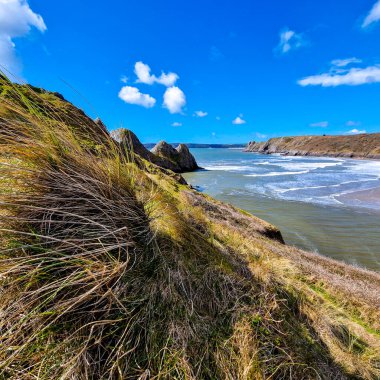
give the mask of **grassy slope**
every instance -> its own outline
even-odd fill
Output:
[[[330,135],[326,136],[306,136],[286,137],[274,138],[262,143],[250,143],[247,148],[248,151],[261,151],[264,149],[272,153],[285,153],[302,155],[355,157],[360,158],[373,158],[380,159],[380,133],[375,133],[371,134],[349,135],[334,136]]]
[[[51,94],[32,91],[3,82],[0,109],[0,180],[0,236],[1,240],[0,283],[0,378],[21,379],[127,379],[282,379],[341,379],[354,378],[375,379],[380,377],[380,275],[372,272],[358,269],[284,245],[275,227],[233,207],[196,192],[151,164],[126,158],[99,128],[74,107]]]

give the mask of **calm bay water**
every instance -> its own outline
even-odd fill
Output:
[[[380,161],[354,160],[335,158],[305,157],[288,157],[276,155],[262,155],[251,153],[246,153],[236,149],[191,149],[199,165],[207,170],[184,174],[186,180],[194,186],[218,199],[232,204],[276,225],[281,230],[286,243],[370,269],[380,270]]]

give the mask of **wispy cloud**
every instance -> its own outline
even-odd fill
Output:
[[[362,28],[366,28],[373,23],[379,21],[380,19],[380,0],[373,5],[373,6],[369,13],[364,20],[362,24]]]
[[[296,33],[295,31],[288,29],[290,28],[285,28],[284,30],[280,32],[280,41],[276,49],[276,51],[277,51],[283,54],[288,53],[289,51],[297,49],[305,45],[306,45],[305,39],[301,33]]]
[[[169,110],[169,112],[173,114],[178,113],[182,113],[182,109],[186,104],[186,98],[184,92],[179,88],[175,86],[171,87],[170,87],[165,91],[164,96],[163,106]]]
[[[362,63],[362,60],[358,58],[354,57],[350,57],[352,58],[340,59],[336,59],[332,61],[331,62],[332,65],[338,67],[345,67],[349,65],[358,63]]]
[[[361,122],[357,121],[355,121],[349,120],[351,121],[347,121],[346,126],[351,127],[357,127],[361,125]]]
[[[220,51],[220,49],[215,46],[213,46],[210,48],[209,59],[214,62],[215,62],[220,60],[224,58],[224,54]]]
[[[362,68],[355,67],[350,69],[343,69],[338,71],[331,71],[327,73],[320,74],[306,77],[298,81],[299,86],[311,86],[334,87],[344,85],[355,86],[380,82],[380,65],[375,65]]]
[[[20,63],[16,56],[15,50],[16,46],[13,40],[15,38],[26,36],[33,27],[41,32],[45,32],[47,28],[43,19],[40,15],[33,12],[26,0],[0,0],[0,63],[6,69],[16,74],[20,71]]]
[[[151,74],[151,68],[147,65],[140,61],[135,63],[135,67],[134,71],[137,77],[137,83],[142,83],[151,85],[155,83],[161,84],[167,87],[173,86],[179,78],[177,74],[172,72],[166,73],[162,72],[160,76],[156,78],[156,76]]]
[[[120,77],[120,80],[121,82],[126,84],[128,82],[129,78],[127,76],[123,75]]]
[[[170,125],[174,127],[179,127],[183,125],[181,122],[174,122]]]
[[[362,134],[367,133],[366,130],[359,130],[355,128],[356,129],[353,129],[349,131],[346,132],[346,134]]]
[[[123,100],[125,102],[129,104],[137,105],[142,106],[146,108],[153,108],[156,102],[156,99],[151,96],[150,95],[141,93],[138,88],[129,86],[123,86],[119,93],[119,98]]]
[[[199,110],[201,111],[196,111],[194,112],[194,116],[201,118],[206,117],[208,114],[208,112],[206,112]]]
[[[312,127],[327,128],[329,126],[329,122],[327,121],[322,121],[320,122],[312,123],[311,122],[310,127]]]
[[[243,118],[243,114],[240,114],[239,116],[235,118],[232,122],[232,124],[237,125],[238,125],[246,124],[246,122]]]
[[[268,135],[257,132],[256,135],[257,138],[264,139],[268,137]]]

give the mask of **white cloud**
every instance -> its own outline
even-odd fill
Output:
[[[366,130],[359,130],[355,128],[356,129],[349,130],[351,131],[346,132],[346,134],[362,134],[366,133]]]
[[[372,23],[376,22],[380,20],[380,0],[376,2],[369,13],[366,17],[362,25],[362,28],[365,28],[372,24]]]
[[[196,116],[200,118],[206,117],[208,114],[209,113],[199,110],[201,111],[195,111],[194,116]]]
[[[216,116],[216,120],[219,121],[221,120],[221,117],[220,116]]]
[[[128,82],[129,78],[127,76],[123,75],[120,77],[120,80],[121,82],[126,84]]]
[[[336,59],[332,61],[331,62],[332,65],[338,67],[345,67],[352,64],[358,63],[362,63],[362,60],[355,57],[350,57],[352,58],[342,59]]]
[[[238,125],[246,124],[246,122],[243,118],[243,114],[240,114],[239,116],[235,118],[232,122],[232,124],[237,125]]]
[[[264,134],[257,132],[256,134],[256,138],[257,137],[261,139],[264,139],[268,137],[266,134]]]
[[[123,100],[125,102],[129,104],[139,105],[144,107],[146,108],[150,108],[154,106],[156,102],[156,99],[147,94],[144,94],[140,92],[138,88],[129,86],[123,86],[119,93],[119,98]]]
[[[332,72],[306,77],[298,81],[298,84],[302,86],[313,86],[334,87],[342,85],[356,86],[365,84],[376,83],[380,82],[380,65],[375,65],[364,68],[352,68],[348,70],[342,70],[338,73],[336,72]]]
[[[361,122],[357,121],[355,121],[349,120],[351,121],[347,121],[346,126],[351,127],[356,127],[361,125]]]
[[[314,127],[327,128],[329,126],[329,122],[327,121],[320,121],[322,122],[318,122],[310,124],[310,127]]]
[[[285,28],[280,34],[280,41],[278,47],[277,45],[277,50],[284,54],[289,52],[291,50],[299,48],[305,45],[305,42],[302,35],[288,28]]]
[[[174,127],[179,127],[183,125],[182,123],[178,122],[174,122],[170,125]]]
[[[169,110],[169,112],[173,114],[182,112],[182,108],[184,107],[186,103],[186,99],[185,95],[181,89],[175,86],[167,88],[167,89],[164,94],[164,97],[163,106]]]
[[[140,61],[135,63],[135,69],[134,71],[138,79],[137,82],[151,85],[157,83],[161,84],[167,87],[173,86],[179,78],[177,74],[170,72],[167,74],[163,72],[161,73],[160,77],[156,77],[155,75],[151,75],[151,68],[147,65]]]
[[[14,38],[26,36],[30,31],[34,27],[41,32],[45,32],[47,28],[42,17],[32,11],[26,0],[0,0],[0,64],[13,73],[20,70],[20,64],[15,53],[15,45],[13,41]]]

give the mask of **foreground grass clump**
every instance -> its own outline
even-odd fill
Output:
[[[285,246],[274,227],[254,217],[195,192],[152,164],[125,153],[104,131],[74,107],[53,94],[12,84],[3,78],[0,83],[0,192],[0,378],[9,379],[343,379],[355,378],[375,379],[380,376],[379,276]]]

